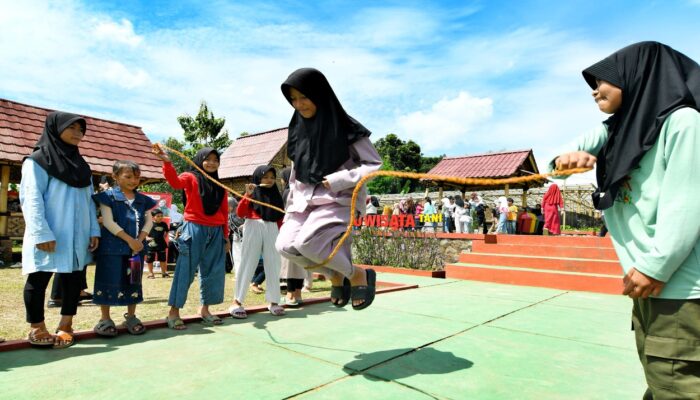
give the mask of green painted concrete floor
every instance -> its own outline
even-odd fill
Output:
[[[289,311],[287,317],[275,318],[266,313],[255,314],[243,321],[228,319],[222,327],[209,328],[194,323],[183,333],[156,328],[139,337],[124,335],[117,338],[85,340],[66,350],[29,349],[0,353],[0,399],[224,399],[539,399],[640,399],[646,387],[630,329],[631,302],[626,297],[487,283],[378,274],[381,281],[419,284],[421,288],[379,295],[368,310],[337,309],[327,303]]]

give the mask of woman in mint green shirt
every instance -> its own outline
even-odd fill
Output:
[[[700,398],[700,208],[696,205],[700,192],[700,66],[693,60],[665,45],[655,42],[641,42],[622,49],[583,71],[584,78],[593,90],[593,97],[601,111],[612,115],[603,124],[579,140],[578,151],[561,155],[554,162],[558,169],[596,166],[598,189],[594,195],[594,205],[605,212],[606,221],[615,248],[625,272],[623,293],[633,299],[633,323],[640,360],[644,369],[648,386],[644,399],[663,399]]]

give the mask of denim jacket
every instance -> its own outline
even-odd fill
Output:
[[[100,193],[93,195],[93,199],[98,205],[105,204],[111,208],[114,220],[126,233],[135,238],[136,238],[143,227],[145,223],[145,213],[156,205],[156,201],[149,197],[138,192],[135,192],[136,195],[132,204],[129,205],[128,200],[119,187],[114,187]],[[132,252],[128,244],[123,240],[110,233],[106,228],[101,228],[102,237],[96,254],[111,255],[130,255]],[[138,213],[138,227],[137,220],[136,213]]]

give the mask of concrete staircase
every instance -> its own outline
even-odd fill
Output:
[[[492,282],[517,285],[544,287],[560,289],[615,294],[622,293],[622,269],[609,238],[601,238],[589,236],[541,236],[519,235],[489,235],[483,240],[472,240],[472,253],[463,253],[456,264],[448,264],[445,269],[447,278]]]

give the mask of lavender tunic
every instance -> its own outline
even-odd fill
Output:
[[[344,232],[350,219],[350,207],[353,189],[362,177],[379,169],[383,161],[369,139],[365,137],[350,145],[350,158],[335,172],[324,177],[330,184],[330,189],[325,188],[322,184],[311,185],[296,181],[293,167],[290,177],[290,191],[286,208],[286,215],[275,246],[283,257],[303,267],[318,264],[329,255],[338,239]],[[352,269],[349,239],[341,250],[326,267],[349,277],[352,273]],[[366,188],[363,186],[358,195],[356,203],[356,210],[363,214],[365,213]]]

